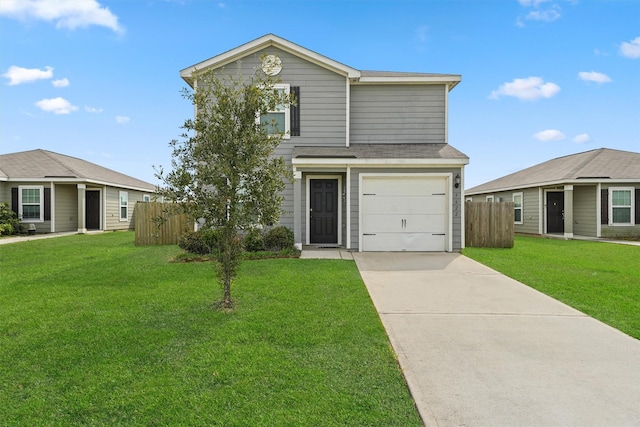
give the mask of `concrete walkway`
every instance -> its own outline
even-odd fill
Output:
[[[38,234],[34,235],[21,235],[13,237],[9,237],[0,239],[0,245],[5,244],[15,243],[36,240],[67,236],[72,235],[79,234],[76,232],[61,232],[59,233]]]
[[[391,253],[353,253],[354,258],[389,337],[425,425],[430,426],[640,426],[640,342],[553,299],[459,254]]]

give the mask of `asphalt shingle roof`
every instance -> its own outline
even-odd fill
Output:
[[[25,179],[35,179],[66,178],[87,180],[100,182],[114,186],[120,186],[130,188],[136,188],[151,191],[156,190],[154,185],[84,160],[40,149],[0,155],[0,177],[13,180]]]
[[[628,179],[640,179],[640,153],[603,148],[593,150],[553,159],[469,189],[465,190],[465,194],[483,193],[505,189],[522,188],[545,185],[547,183],[568,182],[583,179],[623,180]]]
[[[354,144],[348,147],[294,147],[293,152],[293,158],[344,158],[367,159],[458,159],[469,160],[466,155],[448,144],[430,144]]]

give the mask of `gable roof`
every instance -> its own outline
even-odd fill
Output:
[[[88,182],[144,191],[155,191],[154,185],[84,160],[40,149],[0,155],[0,180],[51,181],[59,181]]]
[[[464,194],[474,194],[509,190],[513,189],[564,183],[596,182],[618,180],[635,180],[640,181],[640,153],[603,148],[593,150],[562,157],[556,158],[466,190]]]
[[[445,74],[409,73],[366,71],[361,71],[305,48],[273,34],[268,34],[235,48],[179,71],[181,76],[193,89],[194,83],[192,76],[195,71],[212,67],[217,68],[222,67],[241,58],[269,47],[276,47],[301,58],[346,77],[353,83],[439,83],[448,84],[450,90],[461,81],[461,75]]]

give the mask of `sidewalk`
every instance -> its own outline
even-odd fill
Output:
[[[78,234],[77,232],[62,232],[60,233],[37,234],[35,235],[23,235],[12,237],[4,238],[0,239],[0,245],[21,242],[51,238],[60,237]]]

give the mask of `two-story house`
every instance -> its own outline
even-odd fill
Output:
[[[273,113],[286,135],[276,151],[292,167],[295,179],[285,190],[285,213],[280,222],[294,231],[296,245],[337,246],[364,251],[458,251],[463,247],[464,237],[463,187],[464,167],[469,161],[468,157],[448,144],[448,93],[462,80],[460,75],[370,71],[357,70],[272,34],[269,34],[182,70],[181,77],[193,88],[198,87],[192,76],[195,70],[211,69],[252,75],[258,66],[280,77],[282,90],[295,95],[297,103]]]

